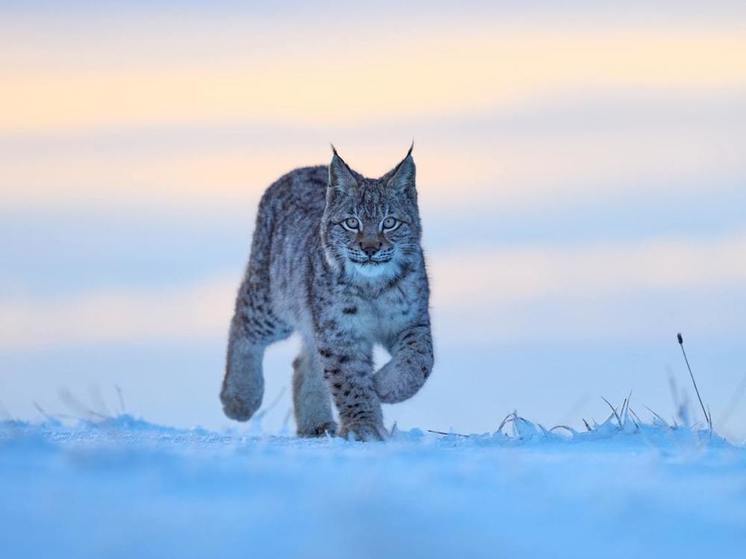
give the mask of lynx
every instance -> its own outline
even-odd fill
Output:
[[[330,166],[305,167],[289,172],[270,186],[260,201],[248,266],[237,296],[231,327],[221,399],[226,416],[239,421],[249,420],[262,403],[264,384],[262,368],[263,354],[268,345],[299,332],[303,349],[293,363],[293,403],[298,435],[309,437],[336,434],[361,440],[385,439],[381,403],[398,403],[415,395],[429,376],[434,365],[429,310],[429,287],[421,245],[421,226],[415,182],[415,166],[411,147],[405,158],[382,178],[370,179],[351,169],[334,148]],[[380,343],[391,355],[390,361],[374,372],[373,346]],[[336,404],[340,424],[337,428],[330,400]]]

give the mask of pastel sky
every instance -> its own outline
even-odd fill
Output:
[[[561,7],[539,2],[386,2],[365,6],[317,1],[270,3],[72,2],[0,2],[0,415],[38,418],[35,402],[49,413],[78,414],[116,408],[118,385],[130,411],[156,421],[181,425],[227,426],[217,401],[231,301],[247,258],[256,204],[267,184],[294,167],[328,162],[332,141],[351,165],[366,175],[380,175],[398,161],[414,138],[427,255],[431,273],[437,366],[431,381],[414,400],[385,410],[388,424],[488,432],[512,409],[550,425],[606,417],[603,397],[620,402],[631,390],[640,414],[648,406],[670,417],[688,381],[674,336],[683,330],[699,384],[721,431],[746,438],[746,143],[746,5],[742,2],[563,2]],[[289,372],[296,341],[291,339],[268,353],[266,403],[281,395],[264,420],[270,431],[282,425],[289,407]]]

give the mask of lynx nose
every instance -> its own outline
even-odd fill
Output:
[[[360,247],[363,252],[369,257],[371,257],[376,254],[383,244],[377,240],[375,241],[364,241],[360,242]]]

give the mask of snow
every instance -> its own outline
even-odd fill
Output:
[[[499,557],[742,557],[746,546],[746,449],[695,427],[672,428],[659,422],[645,424],[624,414],[582,433],[564,429],[547,430],[516,415],[511,415],[498,433],[468,436],[436,434],[416,429],[395,431],[387,443],[361,443],[336,439],[302,440],[286,434],[274,435],[256,433],[256,428],[220,432],[162,427],[128,416],[64,424],[51,418],[40,424],[15,421],[0,422],[0,558],[63,557],[146,558],[380,557],[384,558]]]

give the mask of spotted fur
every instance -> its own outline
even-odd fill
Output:
[[[260,202],[250,259],[237,299],[231,327],[221,399],[227,417],[246,422],[260,406],[263,394],[262,358],[266,347],[298,330],[304,344],[293,365],[293,397],[298,435],[315,436],[336,431],[330,400],[334,400],[340,419],[339,434],[366,440],[384,438],[381,403],[396,403],[414,396],[431,373],[433,356],[428,305],[429,287],[420,241],[421,227],[415,182],[415,164],[410,151],[403,161],[381,178],[369,179],[352,170],[335,151],[330,165],[296,169],[270,185]],[[383,345],[393,358],[379,370],[374,372],[372,352],[376,343]]]

